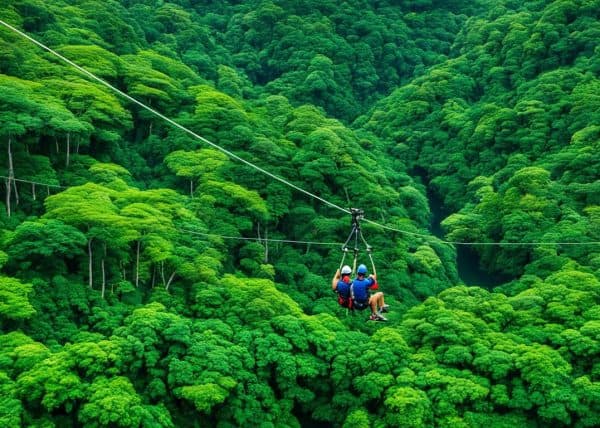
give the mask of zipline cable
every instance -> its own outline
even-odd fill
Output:
[[[73,67],[83,74],[105,86],[128,100],[141,107],[186,133],[220,151],[231,158],[251,167],[272,178],[331,207],[335,208],[347,214],[351,214],[351,211],[331,202],[304,189],[250,162],[187,128],[138,100],[110,84],[57,52],[49,47],[11,25],[0,19],[0,24],[35,44],[39,47],[47,51]],[[424,234],[414,232],[410,232],[381,224],[363,217],[364,221],[373,225],[390,231],[431,240],[444,244],[451,245],[478,246],[527,246],[550,245],[600,245],[600,241],[578,242],[468,242],[450,241]],[[29,182],[33,184],[41,184],[39,183]],[[50,186],[57,187],[57,185],[47,185]]]
[[[42,186],[58,188],[62,188],[65,189],[69,187],[55,184],[43,183],[22,179],[0,175],[0,178],[12,180],[17,182],[21,182],[31,184],[37,184]]]
[[[269,238],[247,237],[230,236],[198,231],[182,228],[178,228],[177,230],[182,233],[187,233],[195,235],[225,239],[233,240],[265,242],[284,243],[307,245],[338,246],[343,244],[340,242],[333,242],[311,241],[300,240],[278,239]],[[67,189],[75,186],[67,186],[52,184],[29,180],[16,178],[10,178],[15,181],[43,186]],[[0,175],[0,178],[8,179],[10,177]]]
[[[124,92],[82,67],[30,36],[0,19],[1,24],[45,50],[49,52],[76,69],[80,72],[110,89],[130,101],[159,117],[170,124],[227,155],[227,156],[255,169],[264,174],[305,194],[330,206],[348,214],[350,211],[308,191],[250,162],[187,128]]]
[[[580,245],[584,246],[589,245],[600,245],[600,241],[589,241],[585,242],[581,241],[571,242],[532,242],[534,241],[526,242],[480,242],[458,241],[452,241],[444,240],[435,236],[409,232],[394,228],[389,226],[383,225],[365,218],[362,220],[381,228],[395,232],[421,237],[427,239],[436,241],[439,243],[451,245],[476,246],[533,246],[556,245]]]
[[[235,240],[250,241],[265,242],[286,243],[307,245],[311,245],[338,246],[342,244],[339,242],[330,242],[308,241],[291,240],[283,239],[262,238],[254,237],[241,237],[222,235],[217,234],[194,231],[185,229],[178,229],[178,231],[185,233],[189,233],[195,235],[218,238]]]
[[[452,241],[444,240],[435,236],[406,231],[389,226],[383,225],[363,217],[362,221],[393,232],[424,238],[439,243],[450,245],[477,246],[550,246],[554,245],[569,246],[587,246],[600,245],[600,241],[591,241],[585,242],[581,241],[573,242],[479,242],[470,242]],[[349,235],[345,243],[335,242],[306,241],[296,240],[271,239],[247,237],[239,237],[220,235],[188,230],[179,230],[186,233],[192,233],[198,235],[219,237],[225,239],[249,240],[288,243],[292,243],[308,245],[322,245],[327,246],[340,245],[345,248],[354,234],[354,229]],[[16,178],[11,179],[15,181],[43,186],[67,189],[75,186],[66,186],[35,181]],[[370,246],[360,232],[360,238],[369,250]],[[8,179],[10,177],[0,175],[0,178]],[[358,243],[355,242],[355,248]]]

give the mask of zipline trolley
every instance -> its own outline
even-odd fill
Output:
[[[365,239],[361,231],[360,222],[364,217],[364,210],[359,208],[350,208],[350,213],[352,217],[351,224],[351,231],[346,240],[342,246],[343,255],[341,260],[339,269],[341,270],[347,255],[350,250],[347,245],[354,239],[352,274],[352,276],[356,274],[358,255],[360,251],[359,244],[360,244],[359,239],[364,244],[366,253],[367,253],[371,263],[372,269],[372,273],[376,275],[376,271],[372,255],[372,248]]]

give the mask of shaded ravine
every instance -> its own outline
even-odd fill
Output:
[[[490,273],[481,267],[479,256],[474,248],[466,245],[456,246],[457,254],[457,269],[460,279],[464,284],[472,286],[479,286],[487,289],[491,289],[495,287],[509,282],[512,278],[508,276],[495,273]],[[444,232],[441,226],[441,222],[451,213],[444,209],[442,201],[436,193],[427,185],[427,196],[429,203],[431,214],[430,230],[433,235],[441,239],[445,239]]]

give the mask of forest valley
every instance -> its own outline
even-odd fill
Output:
[[[216,0],[3,0],[0,18],[122,91],[231,153],[336,206],[364,208],[362,232],[372,247],[379,285],[389,306],[388,322],[365,322],[369,311],[345,313],[331,289],[331,279],[342,258],[341,245],[350,231],[350,216],[226,155],[95,81],[3,24],[0,33],[0,427],[208,427],[599,427],[600,421],[600,0],[388,0],[372,1]],[[465,285],[457,267],[457,247],[447,242],[469,242],[467,265],[484,272],[491,282]],[[358,258],[371,269],[365,251]]]

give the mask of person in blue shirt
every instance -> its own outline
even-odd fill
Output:
[[[376,290],[378,287],[375,274],[371,274],[367,276],[367,268],[363,263],[357,267],[357,277],[352,281],[351,290],[351,296],[353,300],[353,305],[354,309],[361,310],[371,307],[371,313],[370,320],[377,321],[388,321],[381,313],[389,311],[389,305],[385,305],[383,292],[377,292],[369,296],[369,290]]]
[[[350,277],[352,270],[347,264],[340,269],[337,270],[332,280],[332,288],[338,295],[338,303],[343,307],[351,309],[353,308],[353,303],[351,297],[351,281]]]

